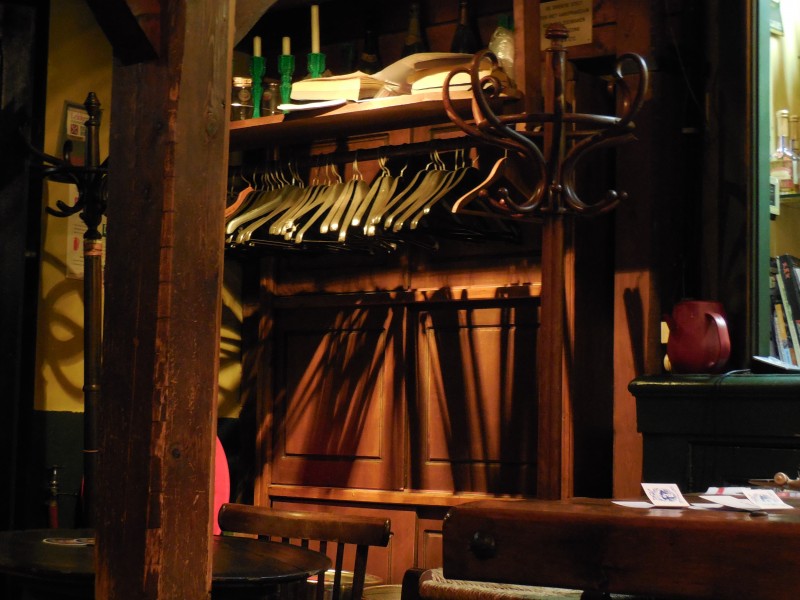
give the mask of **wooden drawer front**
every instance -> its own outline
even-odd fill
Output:
[[[536,344],[536,303],[529,302],[507,307],[468,308],[444,307],[417,313],[418,334],[416,396],[410,424],[412,444],[412,488],[518,494],[535,492],[536,426],[535,348]]]
[[[394,365],[399,343],[398,333],[402,316],[395,310],[385,306],[365,308],[310,308],[281,312],[276,340],[276,374],[273,483],[377,489],[399,489],[402,484],[402,428],[392,424],[402,423],[401,403],[392,399],[400,397],[395,390]]]
[[[419,513],[417,528],[417,554],[415,566],[426,569],[438,568],[442,567],[443,561],[442,553],[443,541],[442,534],[444,514],[439,511],[427,511],[423,510]]]

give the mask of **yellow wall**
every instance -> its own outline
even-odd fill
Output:
[[[66,277],[67,237],[67,220],[43,213],[42,254],[37,342],[37,370],[34,408],[41,410],[81,412],[83,408],[83,281]],[[60,0],[51,3],[46,112],[45,153],[61,156],[59,135],[66,102],[83,103],[91,90],[97,95],[103,111],[100,129],[100,160],[106,159],[108,151],[111,98],[112,53],[110,45],[84,0]],[[241,363],[238,359],[241,316],[241,308],[238,298],[240,271],[234,263],[226,266],[223,300],[224,306],[222,361],[220,368],[220,417],[238,416]],[[44,190],[44,204],[54,207],[57,199],[72,205],[70,186],[47,181]]]

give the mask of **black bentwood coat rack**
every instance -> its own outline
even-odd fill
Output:
[[[633,119],[642,106],[648,86],[648,71],[644,59],[637,54],[627,53],[620,56],[613,74],[617,90],[621,92],[624,114],[620,117],[577,113],[567,113],[564,89],[566,52],[562,46],[568,35],[567,29],[559,24],[549,26],[545,34],[552,44],[545,52],[544,113],[496,115],[491,107],[490,99],[499,97],[503,90],[500,80],[491,75],[480,78],[480,67],[489,59],[493,64],[493,72],[500,67],[494,53],[487,51],[476,53],[469,69],[463,68],[452,71],[444,81],[443,102],[449,118],[463,131],[485,143],[504,148],[536,175],[529,194],[516,199],[508,188],[497,188],[491,195],[495,208],[501,212],[544,217],[549,214],[597,215],[611,210],[628,195],[610,189],[598,203],[584,204],[575,191],[575,169],[582,157],[594,150],[616,146],[635,139]],[[474,92],[473,111],[474,123],[467,122],[458,115],[449,94],[449,83],[460,72],[469,74]],[[638,78],[638,85],[633,96],[623,76],[622,68],[625,63],[631,63]],[[541,132],[519,131],[513,125],[521,122],[541,125]],[[575,142],[567,148],[567,137]],[[535,141],[540,138],[542,149]],[[589,127],[582,130],[570,128]]]
[[[97,449],[97,423],[96,410],[100,397],[100,380],[102,364],[102,296],[103,292],[102,275],[102,233],[99,228],[107,205],[106,181],[107,164],[99,165],[99,144],[100,104],[94,92],[89,92],[84,104],[87,111],[85,156],[83,165],[74,165],[70,159],[71,145],[68,141],[63,150],[63,158],[59,158],[40,151],[28,145],[30,151],[44,163],[43,176],[58,182],[75,184],[78,189],[78,200],[71,206],[59,200],[56,204],[57,209],[46,207],[48,213],[57,217],[66,217],[78,213],[88,228],[83,235],[84,289],[84,427],[82,515],[84,526],[93,527],[95,523],[94,495]]]
[[[593,150],[613,147],[635,139],[633,119],[642,106],[648,86],[648,72],[644,59],[630,52],[619,57],[613,75],[623,110],[621,117],[566,112],[565,94],[565,51],[562,45],[569,35],[563,24],[549,26],[545,35],[552,45],[545,51],[544,112],[498,116],[491,110],[490,99],[498,99],[504,90],[501,80],[493,75],[480,77],[481,67],[491,60],[493,73],[500,67],[496,56],[488,51],[477,52],[469,68],[453,70],[444,81],[443,102],[450,120],[471,137],[505,149],[509,167],[504,173],[501,164],[475,196],[487,201],[498,213],[517,218],[541,220],[542,232],[540,332],[536,357],[538,400],[537,497],[558,498],[571,495],[573,490],[573,472],[571,442],[573,438],[571,389],[569,368],[572,364],[568,353],[573,340],[568,306],[567,266],[565,258],[572,250],[572,217],[599,215],[612,210],[627,194],[611,190],[595,203],[584,203],[575,191],[577,163]],[[450,98],[449,85],[456,73],[467,73],[471,78],[473,122],[467,122],[458,115]],[[623,77],[623,65],[631,63],[638,82],[633,94]],[[453,212],[469,211],[470,197],[453,206]],[[524,130],[517,129],[517,124],[526,124]]]

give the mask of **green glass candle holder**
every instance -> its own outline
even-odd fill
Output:
[[[278,63],[278,68],[281,80],[280,90],[282,103],[289,103],[291,100],[291,88],[292,78],[295,67],[295,60],[293,55],[289,54],[284,54],[279,56]]]
[[[312,79],[320,77],[325,70],[326,55],[323,53],[310,53],[307,55],[308,63],[308,72]]]
[[[263,56],[253,56],[250,60],[250,70],[252,78],[253,115],[256,118],[261,116],[261,103],[263,95],[263,85],[262,81],[265,70],[265,60]]]

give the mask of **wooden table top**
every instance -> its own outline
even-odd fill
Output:
[[[664,508],[641,509],[617,505],[608,500],[578,498],[559,501],[534,500],[480,501],[453,507],[445,521],[443,533],[444,576],[448,578],[489,581],[676,598],[750,598],[791,599],[798,597],[792,576],[800,561],[800,510],[743,511]]]
[[[214,589],[232,587],[266,587],[303,580],[329,568],[332,563],[327,556],[311,550],[292,545],[233,536],[215,536],[213,540],[213,553],[212,584]],[[91,530],[58,530],[29,530],[0,532],[0,572],[16,577],[44,582],[61,583],[93,588],[95,570],[93,545],[65,544],[65,541],[89,538],[94,534]]]

